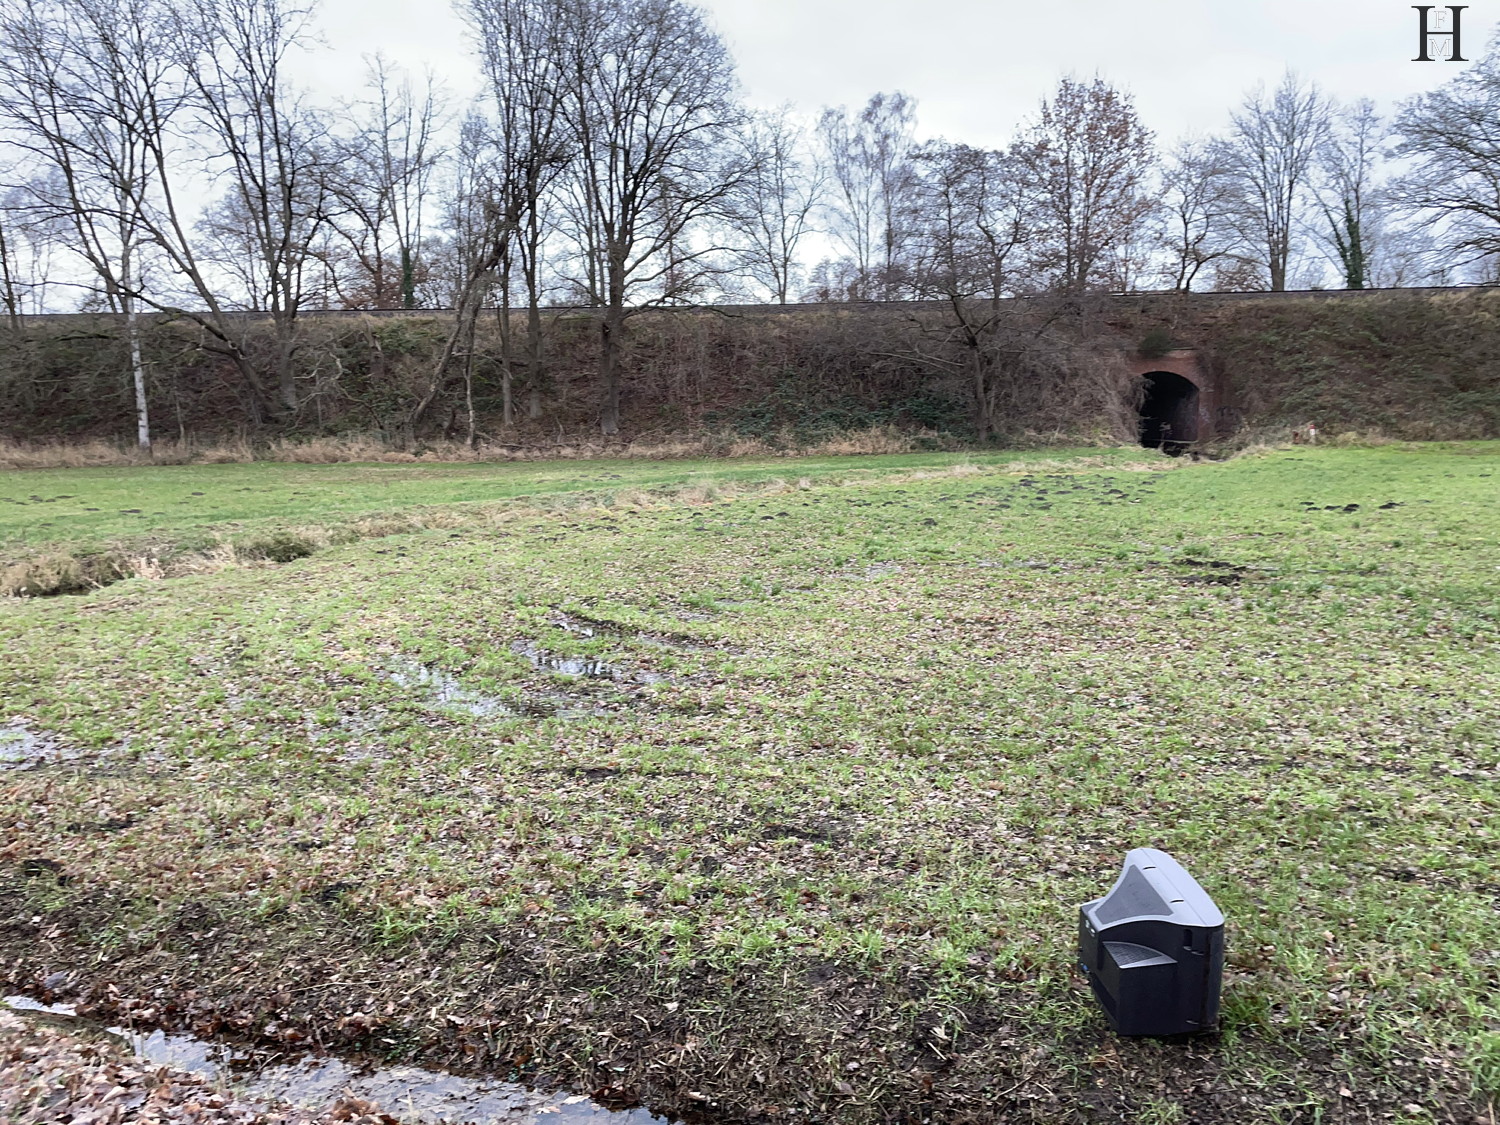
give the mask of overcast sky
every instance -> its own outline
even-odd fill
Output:
[[[1143,120],[1165,144],[1183,135],[1220,130],[1230,109],[1257,80],[1272,86],[1289,66],[1341,100],[1369,96],[1388,109],[1403,97],[1437,86],[1461,71],[1464,63],[1416,62],[1418,16],[1409,3],[1392,0],[936,0],[705,0],[704,7],[735,57],[748,102],[766,108],[788,100],[810,114],[827,105],[858,107],[877,91],[901,90],[918,100],[918,134],[988,146],[1002,146],[1064,73],[1088,78],[1097,73],[1133,94]],[[459,96],[474,89],[478,80],[463,45],[465,27],[446,4],[385,0],[323,0],[320,23],[332,54],[305,58],[299,68],[320,93],[358,92],[363,55],[379,51],[415,72],[430,66]],[[1463,54],[1471,60],[1479,56],[1500,21],[1500,0],[1472,0],[1461,16]]]

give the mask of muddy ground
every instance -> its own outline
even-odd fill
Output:
[[[572,1088],[609,1105],[635,1105],[701,1122],[1058,1123],[1144,1122],[1164,1103],[1182,1107],[1170,1120],[1206,1123],[1264,1121],[1373,1122],[1408,1119],[1487,1125],[1491,1111],[1471,1096],[1463,1060],[1426,1053],[1376,1054],[1347,1025],[1315,1028],[1293,1045],[1211,1035],[1177,1040],[1121,1040],[1100,1020],[1059,1043],[1028,1024],[1036,1008],[1019,989],[1014,1006],[938,1011],[923,1006],[933,983],[913,972],[897,995],[846,966],[811,962],[762,979],[754,973],[670,972],[631,961],[630,950],[602,949],[588,957],[538,941],[528,931],[467,933],[437,948],[419,944],[391,957],[374,956],[356,929],[331,916],[321,937],[282,946],[266,930],[205,913],[184,917],[178,935],[142,948],[116,950],[104,967],[88,943],[71,940],[68,918],[51,917],[45,931],[18,919],[0,929],[7,983],[45,1000],[66,1000],[93,1017],[268,1045],[310,1045]],[[14,874],[0,886],[7,908],[22,899]],[[1074,978],[1064,1000],[1089,1005],[1083,979]]]

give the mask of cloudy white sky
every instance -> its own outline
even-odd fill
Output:
[[[1231,108],[1257,80],[1273,85],[1288,66],[1342,100],[1368,96],[1388,108],[1404,97],[1434,87],[1458,73],[1464,64],[1411,62],[1417,51],[1417,13],[1403,0],[942,0],[706,0],[702,3],[736,58],[748,101],[767,108],[788,100],[811,114],[826,105],[860,106],[875,91],[903,90],[919,102],[919,134],[990,146],[1001,146],[1063,74],[1100,75],[1132,92],[1144,121],[1164,140],[1221,129]],[[473,89],[477,80],[463,44],[464,26],[443,0],[323,0],[320,23],[332,53],[304,59],[305,76],[323,92],[353,91],[360,81],[362,55],[379,51],[416,72],[430,66],[458,94]],[[1472,0],[1461,16],[1464,55],[1479,57],[1500,20],[1500,0]]]

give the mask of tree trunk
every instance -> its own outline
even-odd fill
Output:
[[[513,380],[514,344],[509,301],[509,286],[502,281],[500,306],[496,311],[500,348],[502,407],[502,427],[508,431],[513,425],[514,421],[513,394]]]
[[[602,434],[615,437],[619,431],[620,409],[619,362],[619,349],[623,332],[623,311],[612,306],[606,309],[601,325],[601,352],[600,371],[603,397],[601,407],[600,422]]]
[[[542,382],[544,370],[542,327],[539,300],[534,296],[528,298],[527,323],[527,367],[529,386],[529,417],[534,420],[542,416]]]
[[[473,342],[471,337],[469,351],[465,358],[464,377],[467,431],[466,440],[466,446],[471,449],[475,448],[477,443],[476,419],[473,392]],[[508,374],[507,376],[507,406],[508,404]]]
[[[19,332],[21,324],[17,291],[11,267],[9,246],[6,239],[4,225],[0,223],[0,300],[3,300],[8,324],[12,332]]]
[[[1286,288],[1289,253],[1289,239],[1279,233],[1271,241],[1268,247],[1268,261],[1270,277],[1270,289],[1274,292],[1284,292]]]
[[[975,426],[978,438],[982,441],[988,439],[994,430],[993,407],[986,367],[981,352],[976,348],[971,352],[972,372],[972,388],[974,397],[976,421]]]
[[[400,254],[401,262],[401,307],[408,310],[416,308],[414,263],[410,248],[403,243]]]
[[[1345,256],[1346,287],[1353,290],[1360,290],[1366,288],[1366,278],[1365,249],[1363,244],[1361,223],[1354,210],[1346,200],[1345,207],[1345,225],[1347,233],[1347,251]]]
[[[126,323],[132,370],[137,420],[137,436],[138,448],[149,455],[152,449],[148,406],[144,368],[141,351],[136,307],[133,299],[125,296]]]
[[[295,383],[295,372],[292,361],[293,346],[289,338],[278,341],[277,369],[279,398],[281,406],[289,416],[295,414],[298,404]]]

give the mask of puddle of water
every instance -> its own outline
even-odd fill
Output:
[[[541,692],[529,694],[523,701],[514,702],[476,692],[461,685],[455,677],[409,658],[395,657],[390,660],[386,675],[400,686],[422,690],[439,706],[456,709],[481,718],[501,716],[525,716],[571,720],[594,717],[608,717],[612,712],[592,700],[563,692]],[[565,666],[547,670],[567,671]],[[578,672],[573,674],[585,675],[590,673]]]
[[[28,769],[41,764],[74,759],[80,756],[78,751],[63,746],[50,736],[31,731],[23,721],[0,725],[0,769]]]
[[[522,709],[496,697],[485,695],[462,686],[455,677],[409,658],[399,657],[391,660],[388,675],[395,682],[404,687],[421,689],[429,693],[436,704],[466,712],[477,717],[507,716],[523,713]]]
[[[534,669],[543,672],[606,680],[622,683],[651,684],[666,682],[671,678],[665,674],[642,670],[626,671],[615,665],[597,658],[581,656],[567,656],[551,652],[532,641],[517,641],[510,644],[511,651],[527,659]]]
[[[11,1010],[81,1036],[105,1034],[123,1042],[142,1062],[173,1066],[251,1098],[281,1101],[316,1110],[328,1109],[341,1097],[351,1096],[377,1103],[381,1111],[398,1117],[404,1123],[428,1125],[540,1125],[544,1122],[610,1122],[614,1125],[645,1125],[668,1120],[643,1109],[613,1111],[581,1095],[536,1092],[520,1084],[490,1079],[474,1079],[412,1066],[373,1067],[331,1056],[305,1055],[283,1063],[287,1055],[232,1048],[228,1045],[187,1035],[108,1028],[77,1016],[72,1004],[46,1005],[22,996],[7,996],[4,1002]]]
[[[679,637],[662,635],[619,627],[613,627],[595,622],[583,621],[559,612],[552,619],[552,624],[570,634],[586,638],[598,636],[613,636],[637,645],[670,652],[710,654],[722,654],[723,650],[710,644]],[[700,619],[709,621],[712,615],[702,615]]]
[[[516,641],[509,646],[513,653],[525,657],[535,670],[583,677],[616,680],[622,679],[622,674],[617,667],[599,659],[590,657],[572,657],[555,654],[530,641]]]

